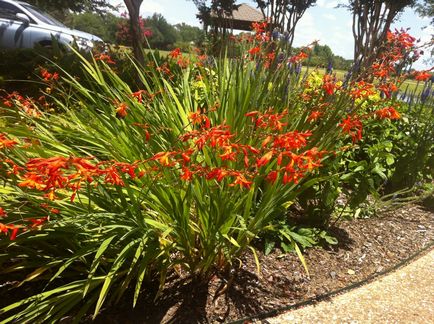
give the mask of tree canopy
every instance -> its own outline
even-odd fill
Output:
[[[277,28],[282,32],[286,32],[289,44],[292,45],[295,33],[295,28],[307,9],[315,5],[317,0],[254,0],[261,11],[270,21],[270,29]]]
[[[87,32],[98,36],[102,38],[105,42],[114,43],[116,42],[116,34],[118,30],[118,27],[121,22],[126,20],[125,18],[119,17],[113,14],[108,13],[103,16],[95,13],[89,12],[82,13],[69,13],[63,22],[69,27]]]
[[[434,0],[425,0],[421,2],[418,2],[416,5],[416,12],[422,17],[426,17],[431,18],[431,25],[434,25]]]
[[[76,12],[90,12],[105,13],[109,9],[116,9],[108,0],[26,0],[27,3],[32,4],[38,7],[51,13],[60,13],[65,14],[69,10]]]
[[[414,6],[417,0],[349,0],[348,4],[343,7],[349,9],[353,16],[353,24],[352,29],[355,43],[354,48],[355,75],[369,67],[381,53],[381,49],[386,39],[387,32],[389,31],[392,23],[405,8]]]

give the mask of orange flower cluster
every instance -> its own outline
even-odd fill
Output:
[[[338,88],[336,84],[336,79],[334,78],[329,74],[325,74],[323,77],[323,83],[322,87],[326,94],[331,95],[333,95],[334,91]]]
[[[14,140],[9,139],[4,133],[0,133],[0,149],[7,148],[12,148],[19,143]]]
[[[115,102],[116,108],[115,107],[116,117],[117,117],[121,119],[126,117],[128,113],[128,110],[129,108],[127,104],[123,102],[121,103]]]
[[[203,114],[200,108],[195,112],[193,112],[189,113],[189,119],[190,119],[192,124],[195,125],[200,125],[203,123],[205,124],[205,128],[210,128],[210,121],[208,117],[205,114],[206,111],[204,109]]]
[[[252,29],[255,33],[255,39],[259,41],[269,41],[270,37],[269,33],[267,31],[268,23],[265,21],[261,22],[253,22],[252,25]]]
[[[173,50],[167,55],[171,58],[176,60],[177,58],[177,65],[181,67],[181,68],[185,68],[189,66],[190,62],[190,61],[187,57],[183,57],[180,48],[177,48]]]
[[[373,72],[374,76],[378,77],[379,78],[383,78],[388,77],[391,73],[395,72],[395,69],[392,62],[377,62],[372,65]]]
[[[405,49],[409,49],[413,48],[415,44],[416,38],[410,35],[404,30],[402,28],[399,32],[396,28],[394,32],[388,31],[386,37],[388,42],[391,44],[399,45],[399,47]]]
[[[372,65],[372,70],[375,77],[382,78],[386,78],[395,72],[395,63],[403,59],[405,54],[413,48],[414,48],[416,39],[410,35],[404,30],[395,30],[394,32],[388,31],[386,38],[387,42],[387,46],[377,61]]]
[[[353,143],[354,143],[362,139],[362,134],[363,126],[361,122],[357,116],[352,117],[348,114],[347,118],[343,119],[341,123],[339,125],[342,129],[342,131],[348,134],[352,137]]]
[[[292,183],[297,183],[308,173],[321,166],[321,159],[326,152],[313,148],[303,151],[307,145],[311,132],[283,132],[287,122],[282,121],[287,115],[287,111],[275,113],[270,109],[263,113],[256,111],[245,114],[253,119],[253,135],[260,143],[256,146],[240,143],[241,139],[231,132],[229,126],[223,124],[211,127],[201,119],[205,116],[198,113],[191,114],[190,117],[193,123],[201,127],[185,133],[180,136],[181,142],[185,143],[185,149],[157,153],[150,159],[162,167],[167,167],[181,170],[180,179],[190,181],[195,177],[199,177],[220,182],[227,179],[229,187],[238,186],[242,188],[250,188],[255,179],[259,177],[274,182],[281,178],[283,184]],[[205,162],[204,156],[209,156],[212,162]]]
[[[359,81],[354,84],[350,92],[350,96],[351,95],[353,99],[366,98],[370,96],[375,94],[375,87],[372,83],[368,83],[364,81]]]
[[[254,47],[248,50],[248,52],[251,56],[255,56],[259,54],[260,54],[261,50],[260,46],[255,46],[257,47]]]
[[[307,52],[306,52],[302,50],[301,52],[296,55],[293,56],[288,59],[289,63],[297,64],[301,62],[310,56],[309,55]]]
[[[6,95],[6,97],[3,97],[3,104],[7,107],[11,108],[15,105],[16,106],[23,111],[29,116],[34,117],[36,118],[41,116],[41,112],[40,111],[35,104],[35,102],[30,98],[25,98],[18,93],[18,92],[15,91],[11,93]],[[43,98],[42,96],[41,99]]]
[[[9,234],[9,239],[11,240],[15,240],[17,235],[18,235],[19,231],[23,232],[37,228],[39,228],[43,225],[49,220],[49,216],[43,216],[45,217],[37,218],[27,218],[23,220],[29,224],[7,224],[0,222],[0,233],[7,235]],[[2,217],[6,217],[7,213],[0,206],[0,218]]]
[[[40,73],[42,78],[46,81],[58,80],[59,76],[60,75],[56,72],[52,73],[48,72],[48,70],[44,68],[41,68]]]
[[[10,231],[10,237],[9,235],[10,240],[15,240],[16,236],[17,236],[18,232],[22,226],[18,226],[13,224],[4,224],[0,222],[0,233],[4,233],[6,236]]]
[[[135,179],[138,162],[131,164],[123,162],[115,162],[105,161],[97,163],[93,162],[91,158],[69,157],[63,157],[42,158],[33,158],[28,161],[23,171],[18,173],[19,185],[21,187],[45,192],[44,196],[50,200],[55,200],[57,190],[62,189],[68,189],[72,191],[70,198],[73,202],[78,191],[81,187],[83,183],[101,182],[102,183],[120,186],[124,186],[124,179],[127,174],[131,179]]]
[[[395,83],[389,82],[387,83],[383,83],[376,87],[380,90],[381,90],[388,99],[391,98],[392,93],[398,90],[398,88]]]
[[[170,79],[172,79],[174,76],[169,67],[167,62],[166,62],[161,65],[162,66],[157,66],[156,69],[157,71],[162,73],[162,74],[166,76]],[[149,63],[151,64],[147,65],[153,68],[153,63]]]
[[[173,50],[167,55],[170,57],[174,59],[178,58],[178,57],[182,56],[181,49],[179,48],[177,48]]]
[[[377,110],[374,112],[377,117],[381,119],[392,119],[390,120],[399,119],[401,117],[398,111],[393,107],[385,107],[385,108]]]
[[[116,64],[116,63],[109,55],[101,53],[102,54],[100,54],[96,56],[95,57],[95,61],[102,61],[108,64]]]
[[[287,109],[280,113],[272,113],[271,107],[267,112],[261,113],[257,111],[253,111],[246,114],[247,117],[252,117],[252,121],[254,122],[256,127],[261,128],[270,128],[271,130],[275,130],[279,131],[289,123],[282,123],[281,121],[288,113]]]
[[[426,81],[432,77],[433,75],[430,73],[429,72],[430,70],[426,71],[421,71],[415,72],[415,76],[414,77],[416,81]]]
[[[316,111],[312,111],[309,115],[307,120],[310,122],[314,122],[318,120],[319,118],[323,116],[323,112],[322,112],[318,110],[314,110]]]

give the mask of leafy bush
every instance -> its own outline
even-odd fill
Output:
[[[141,69],[130,59],[124,64],[134,68],[134,85],[120,77],[122,70],[114,58],[104,53],[88,60],[80,55],[80,78],[64,69],[50,67],[41,71],[42,79],[50,90],[43,103],[13,92],[3,99],[5,128],[0,136],[1,178],[3,182],[0,213],[5,219],[0,228],[2,232],[0,262],[2,271],[25,285],[42,279],[44,284],[39,293],[6,306],[1,311],[7,321],[56,321],[71,312],[77,321],[93,307],[94,318],[106,303],[116,303],[127,290],[132,292],[134,306],[147,281],[158,280],[161,293],[168,274],[188,275],[199,280],[207,280],[215,271],[228,271],[246,250],[257,260],[254,239],[272,235],[280,237],[284,250],[294,249],[303,261],[300,248],[316,244],[321,240],[336,243],[325,231],[293,226],[286,221],[286,214],[292,205],[300,204],[314,223],[323,226],[331,217],[329,210],[341,185],[341,169],[346,154],[356,154],[362,139],[363,124],[372,124],[372,129],[383,119],[397,119],[399,115],[389,97],[381,99],[376,85],[357,80],[346,86],[327,75],[323,77],[314,74],[303,78],[291,68],[307,56],[305,48],[298,55],[287,57],[263,32],[264,25],[257,25],[252,47],[244,49],[243,56],[237,59],[199,57],[192,59],[175,50],[166,57],[150,56],[145,69]],[[380,147],[367,154],[383,158]],[[353,165],[355,173],[363,169]]]

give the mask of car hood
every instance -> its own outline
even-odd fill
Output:
[[[46,24],[45,25],[46,27],[51,29],[56,32],[61,33],[67,34],[76,37],[85,38],[85,39],[99,42],[103,42],[103,40],[97,36],[94,35],[89,33],[84,32],[79,30],[73,29],[67,27],[53,26]]]

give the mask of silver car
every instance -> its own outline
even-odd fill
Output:
[[[59,44],[64,46],[76,43],[80,50],[90,51],[97,42],[103,42],[102,39],[94,35],[77,30],[71,29],[67,27],[46,13],[34,6],[20,1],[4,0],[0,0],[0,48],[32,48],[38,44],[45,47],[51,47],[54,38]]]

